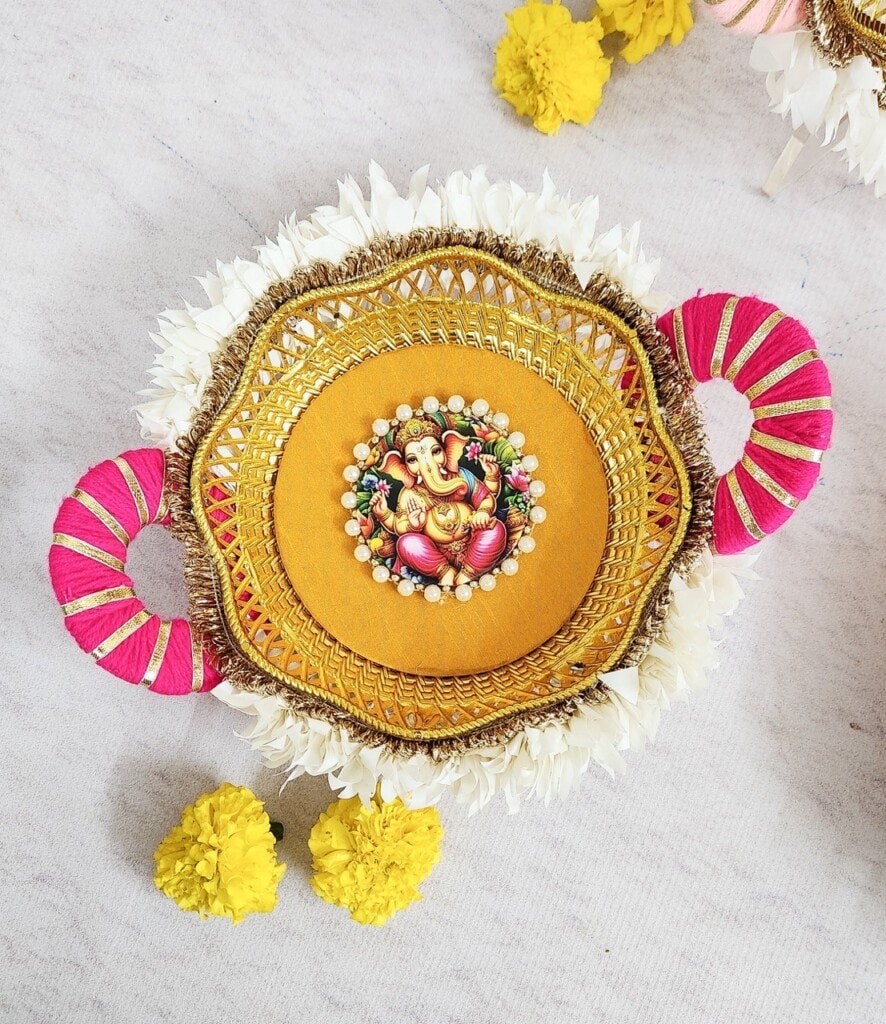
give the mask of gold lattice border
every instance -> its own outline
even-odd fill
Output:
[[[445,246],[464,246],[487,256],[502,258],[512,272],[516,267],[533,282],[572,301],[582,299],[609,310],[631,328],[644,347],[657,387],[659,400],[685,460],[693,497],[693,514],[681,549],[662,571],[647,605],[634,609],[638,627],[629,644],[619,652],[618,666],[637,662],[656,633],[666,609],[670,571],[688,568],[709,536],[714,476],[707,456],[697,411],[688,388],[649,316],[610,281],[598,275],[583,292],[564,259],[534,247],[520,247],[505,239],[483,233],[444,231],[420,231],[398,239],[385,239],[335,265],[321,264],[299,272],[260,299],[218,363],[193,430],[180,444],[186,458],[177,461],[173,473],[178,483],[173,500],[176,524],[188,547],[188,575],[194,621],[215,648],[227,676],[244,689],[281,694],[296,709],[334,721],[346,721],[357,736],[363,731],[352,716],[309,694],[297,694],[287,685],[260,670],[241,654],[219,609],[219,581],[189,510],[187,482],[194,453],[244,376],[242,371],[254,339],[286,302],[315,289],[340,287],[387,268],[392,263]],[[429,741],[382,736],[376,728],[366,727],[365,740],[384,741],[400,749],[433,749],[442,753],[501,739],[522,725],[570,713],[578,702],[600,698],[599,689],[566,695],[553,694],[547,707],[530,709],[465,736]]]

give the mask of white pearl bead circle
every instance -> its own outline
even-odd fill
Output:
[[[371,556],[371,552],[368,546],[364,544],[361,544],[356,547],[354,551],[354,556],[358,562],[366,562],[370,560]]]
[[[354,519],[348,519],[344,526],[344,530],[347,535],[352,537],[356,537],[360,535],[361,529],[359,523]]]
[[[372,428],[374,434],[380,437],[385,436],[390,428],[389,420],[380,418],[373,421]]]
[[[360,471],[358,467],[354,465],[347,465],[343,471],[342,475],[345,481],[349,483],[356,483],[360,475]]]
[[[426,396],[422,402],[422,408],[425,412],[430,414],[438,411],[440,407],[440,401],[434,396]]]
[[[370,457],[371,451],[370,447],[366,444],[361,442],[354,446],[353,453],[354,457],[359,461],[363,461]]]
[[[372,574],[373,578],[376,582],[383,583],[387,582],[390,576],[390,571],[385,565],[379,564],[373,567]]]
[[[473,591],[471,587],[467,584],[461,584],[455,588],[455,597],[461,602],[466,602],[471,599]]]
[[[489,403],[484,399],[481,398],[474,401],[471,406],[471,412],[478,417],[483,417],[489,412]]]
[[[479,584],[481,590],[488,592],[494,590],[497,584],[495,576],[491,574],[485,574],[479,578]]]
[[[521,463],[522,468],[527,472],[533,472],[537,470],[539,463],[537,457],[533,455],[527,455],[522,458]]]
[[[399,581],[397,585],[398,593],[403,596],[408,597],[412,595],[415,591],[415,584],[410,580],[404,578]]]
[[[504,574],[508,576],[513,576],[519,571],[519,563],[517,559],[511,557],[504,560],[501,565],[501,569]]]
[[[544,522],[547,517],[547,513],[546,509],[540,506],[535,506],[530,510],[529,517],[532,523],[536,524]]]
[[[525,437],[521,432],[517,431],[510,434],[508,440],[514,448],[521,449],[525,444]]]
[[[466,402],[464,398],[460,395],[452,395],[447,401],[447,406],[450,411],[454,413],[460,413],[464,410]]]
[[[519,540],[517,546],[522,553],[530,553],[536,548],[536,542],[530,535],[524,535]]]
[[[401,422],[409,420],[413,415],[413,411],[412,407],[404,403],[405,404],[398,405],[396,409],[396,417]]]
[[[493,416],[492,421],[493,425],[497,430],[502,431],[506,430],[510,422],[509,417],[506,413],[498,412]]]
[[[431,603],[435,603],[440,601],[442,597],[442,591],[440,587],[432,584],[425,587],[423,593],[426,600]]]
[[[357,506],[357,495],[350,491],[347,492],[343,493],[340,500],[343,507],[347,509],[352,510]]]
[[[546,489],[545,484],[539,480],[533,480],[529,486],[529,493],[532,498],[539,498],[544,494]]]

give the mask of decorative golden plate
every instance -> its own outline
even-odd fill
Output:
[[[190,538],[193,613],[223,654],[225,672],[238,686],[284,694],[295,707],[357,721],[381,737],[423,741],[458,738],[566,700],[597,685],[599,675],[640,655],[681,551],[685,553],[698,483],[690,478],[707,470],[679,371],[658,349],[653,322],[608,281],[593,281],[585,297],[557,258],[485,238],[458,245],[421,233],[342,264],[299,276],[259,306],[223,358],[194,435],[189,497],[199,534]],[[466,604],[402,599],[393,588],[375,585],[343,531],[342,473],[355,442],[367,436],[376,410],[453,393],[480,395],[516,416],[544,471],[548,516],[518,574]],[[693,455],[689,473],[674,433]]]
[[[867,56],[876,67],[883,67],[886,62],[886,2],[882,0],[809,0],[809,22],[819,48],[836,67],[843,67],[858,55]],[[886,89],[880,93],[880,107],[886,103]]]

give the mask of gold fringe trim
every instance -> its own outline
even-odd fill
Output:
[[[322,261],[294,272],[286,281],[275,284],[253,305],[244,324],[233,335],[217,360],[191,431],[178,441],[179,452],[167,455],[167,494],[174,533],[186,546],[185,570],[191,626],[210,649],[223,677],[241,690],[279,696],[293,712],[345,727],[356,741],[383,746],[404,757],[419,751],[437,759],[506,741],[525,727],[569,718],[579,706],[606,699],[606,688],[594,679],[586,691],[540,710],[522,712],[460,737],[422,741],[384,735],[330,704],[298,692],[262,673],[238,648],[221,610],[222,598],[213,563],[190,507],[190,469],[195,452],[236,388],[252,344],[263,323],[285,302],[307,291],[350,283],[379,273],[392,263],[445,246],[466,246],[504,260],[552,292],[597,303],[619,316],[635,331],[648,356],[668,429],[684,460],[690,482],[693,510],[684,542],[657,590],[648,597],[644,618],[618,668],[636,665],[659,633],[670,602],[669,576],[688,573],[711,540],[714,492],[718,480],[709,457],[700,410],[692,395],[692,385],[674,360],[651,315],[601,272],[583,290],[564,256],[533,245],[523,245],[489,232],[450,229],[420,229],[403,236],[378,238],[366,248],[351,253],[336,264]]]
[[[813,34],[816,47],[825,59],[835,68],[845,67],[858,55],[867,57],[875,67],[886,70],[886,23],[881,19],[885,13],[881,0],[861,0],[857,7],[851,0],[809,0],[807,22]],[[881,109],[886,109],[886,87],[878,93],[878,103]]]

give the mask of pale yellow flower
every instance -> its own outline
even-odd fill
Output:
[[[185,910],[197,911],[203,919],[208,915],[229,917],[235,925],[250,913],[271,911],[276,905],[276,888],[285,871],[285,865],[277,863],[274,837],[270,830],[270,822],[262,804],[249,789],[225,783],[213,793],[205,794],[184,810],[181,821],[160,844],[154,855],[156,866],[155,885]]]
[[[678,45],[692,26],[693,19],[689,0],[597,0],[597,10],[607,33],[614,31],[622,33],[627,41],[620,53],[628,63],[636,63],[650,54],[669,38],[672,45]]]
[[[609,77],[611,61],[604,56],[600,44],[604,30],[598,18],[573,23],[570,11],[557,0],[547,3],[540,0],[527,0],[526,4],[506,15],[508,30],[496,49],[496,66],[493,85],[520,115],[530,115],[536,128],[547,134],[556,134],[564,120],[586,124],[592,119],[601,101],[603,86]]]
[[[320,817],[311,831],[309,845],[313,858],[312,888],[327,902],[347,908],[353,920],[363,924],[382,925],[395,913],[422,897],[417,887],[439,860],[443,832],[436,809],[409,810],[399,798],[387,803],[376,794],[367,808],[358,797],[335,801]]]

